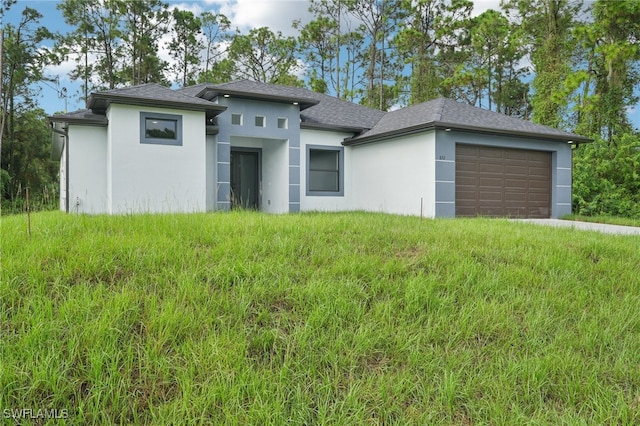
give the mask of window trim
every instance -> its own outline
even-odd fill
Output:
[[[256,115],[254,118],[254,123],[255,127],[265,128],[266,126],[266,117],[262,115]],[[258,123],[258,119],[261,119],[262,123],[260,126]]]
[[[320,145],[306,145],[306,160],[305,169],[306,179],[306,196],[344,196],[344,147],[340,146]],[[310,161],[311,151],[318,151],[320,150],[338,152],[338,183],[339,191],[324,191],[310,190]]]
[[[146,144],[165,145],[174,146],[182,146],[183,142],[182,133],[182,115],[140,111],[140,144]],[[176,121],[176,139],[164,138],[155,138],[146,136],[146,119],[152,119]]]
[[[280,129],[288,129],[288,118],[284,117],[278,117],[277,120],[277,127]],[[281,125],[282,122],[282,127]]]
[[[243,114],[241,113],[231,113],[231,117],[230,120],[232,125],[237,126],[242,126],[243,124]],[[234,123],[234,118],[237,117],[239,118],[239,123]]]

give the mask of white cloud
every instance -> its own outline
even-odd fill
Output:
[[[233,0],[229,1],[209,0],[214,4],[219,5],[219,12],[223,14],[229,18],[233,26],[244,32],[253,28],[267,27],[274,32],[280,31],[286,36],[293,36],[297,35],[297,31],[292,28],[292,21],[300,19],[303,24],[308,22],[312,19],[312,15],[308,12],[309,0]]]
[[[472,16],[477,16],[490,9],[498,11],[500,10],[500,0],[475,0],[473,7]]]
[[[184,11],[189,11],[193,13],[193,14],[197,16],[201,14],[201,13],[205,10],[201,7],[199,2],[185,2],[181,3],[178,3],[172,4],[170,10],[176,9]]]

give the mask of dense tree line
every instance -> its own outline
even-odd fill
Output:
[[[70,60],[75,63],[69,78],[83,82],[82,98],[93,91],[151,82],[183,86],[203,82],[221,82],[241,78],[280,84],[302,86],[381,110],[425,101],[441,96],[589,136],[596,141],[575,151],[574,204],[577,213],[640,216],[640,135],[632,127],[626,111],[637,103],[640,78],[640,1],[631,0],[583,2],[575,0],[502,0],[499,10],[488,10],[474,17],[472,0],[310,0],[311,22],[292,22],[299,36],[289,37],[264,27],[240,33],[226,16],[209,12],[196,15],[189,11],[172,9],[161,0],[63,0],[57,6],[71,31],[54,35],[41,24],[43,18],[35,9],[25,8],[19,23],[5,25],[2,32],[2,169],[0,179],[3,200],[19,197],[21,188],[28,186],[38,193],[58,179],[46,155],[47,133],[42,111],[37,110],[33,83],[43,80],[44,66]],[[17,6],[14,0],[1,0],[2,11]],[[53,40],[52,49],[42,48],[42,40]]]

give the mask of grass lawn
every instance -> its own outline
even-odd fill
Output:
[[[632,425],[640,422],[640,237],[620,236],[487,219],[429,220],[367,213],[270,215],[247,212],[190,215],[76,216],[56,212],[34,214],[31,239],[27,237],[25,216],[4,217],[1,224],[2,264],[0,291],[0,414],[10,422],[8,409],[59,410],[54,424],[239,424],[272,425],[349,424],[607,424]],[[41,418],[25,422],[45,423]]]

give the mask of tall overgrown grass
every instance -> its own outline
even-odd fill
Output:
[[[23,215],[2,218],[2,280],[0,286],[0,411],[19,408],[68,410],[68,418],[56,420],[56,424],[634,424],[640,423],[640,239],[489,219],[431,220],[366,213],[274,215],[246,212],[186,215],[76,216],[54,212],[33,215],[31,239]]]

